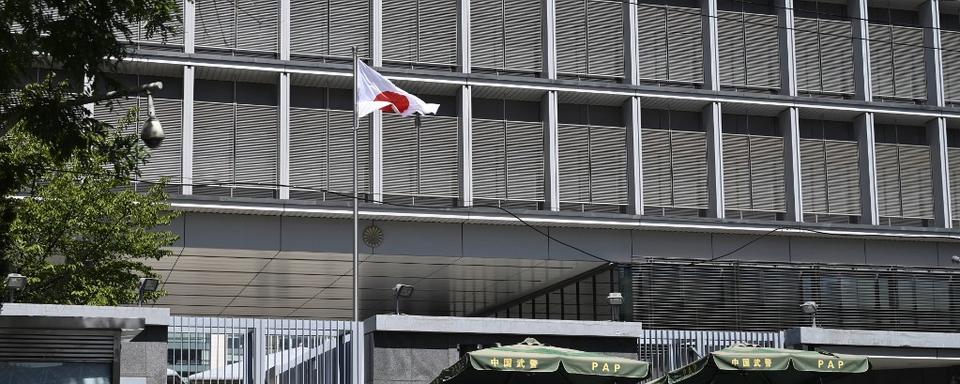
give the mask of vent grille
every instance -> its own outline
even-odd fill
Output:
[[[97,330],[70,330],[69,332],[33,329],[10,329],[0,329],[0,361],[20,361],[43,362],[47,361],[66,362],[113,363],[117,338],[114,332]]]
[[[692,265],[693,260],[636,259],[633,276],[634,320],[643,322],[646,328],[757,330],[778,330],[808,325],[810,320],[799,311],[798,305],[805,301],[816,301],[820,306],[817,318],[818,324],[826,328],[908,331],[929,331],[954,332],[960,324],[960,274],[953,270],[938,269],[919,271],[890,268],[864,269],[863,265],[855,267],[795,264],[787,265],[756,263],[716,263]]]

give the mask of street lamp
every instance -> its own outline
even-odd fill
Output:
[[[816,302],[812,301],[807,301],[800,305],[802,312],[807,315],[811,316],[812,322],[812,327],[817,327],[816,318],[816,314],[819,306]]]
[[[611,308],[611,319],[614,321],[620,321],[620,317],[621,307],[623,303],[623,298],[622,293],[618,292],[612,292],[607,295],[607,300]]]
[[[398,316],[400,313],[400,298],[407,298],[411,297],[414,291],[414,286],[406,284],[396,284],[393,290],[395,294],[395,312]]]
[[[145,293],[154,292],[158,290],[159,286],[159,280],[155,278],[140,278],[139,282],[138,291],[138,306],[142,306],[144,301],[144,297]]]
[[[7,275],[5,282],[8,290],[9,303],[15,302],[15,296],[16,292],[21,290],[25,288],[27,284],[27,278],[24,276],[17,273],[11,273]]]
[[[147,147],[154,149],[160,146],[160,145],[165,138],[165,135],[160,122],[156,115],[151,91],[146,91],[148,104],[148,115],[147,119],[144,123],[141,133],[141,139]],[[158,89],[162,88],[162,83],[157,82]]]

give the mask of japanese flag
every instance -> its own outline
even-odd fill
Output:
[[[440,104],[430,104],[404,91],[358,59],[357,64],[357,103],[355,107],[359,117],[367,115],[379,109],[385,112],[399,113],[403,116],[410,116],[416,113],[425,114],[436,114]]]

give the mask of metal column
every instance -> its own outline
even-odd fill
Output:
[[[470,85],[463,85],[458,92],[457,98],[458,102],[459,138],[459,144],[460,148],[459,155],[459,205],[465,207],[473,206],[472,160],[472,93]]]
[[[641,101],[640,97],[634,96],[627,100],[623,105],[624,119],[627,132],[627,176],[628,198],[628,214],[636,215],[640,215],[644,214],[643,205],[643,174],[641,124]]]
[[[541,104],[544,138],[544,197],[545,205],[544,209],[552,211],[559,211],[559,167],[558,142],[557,91],[547,91],[542,98]]]
[[[281,73],[279,76],[278,109],[279,107],[279,138],[278,142],[279,150],[278,168],[279,190],[279,199],[289,199],[289,189],[290,179],[289,175],[290,163],[290,116],[289,112],[290,106],[290,73]]]
[[[779,114],[778,119],[784,141],[784,172],[786,208],[786,220],[790,221],[803,222],[802,189],[799,124],[799,108],[791,107]]]
[[[952,228],[952,205],[950,199],[950,183],[949,160],[947,145],[947,131],[945,118],[935,118],[927,123],[927,138],[931,153],[931,178],[933,190],[935,226],[946,228]],[[924,34],[923,38],[926,81],[927,104],[939,107],[945,107],[941,35],[940,28],[939,0],[927,0],[920,8],[920,13]]]
[[[876,170],[876,161],[874,119],[873,113],[869,112],[857,116],[854,121],[854,125],[858,143],[859,161],[858,165],[860,178],[860,203],[861,213],[860,224],[879,225],[879,219]]]
[[[723,153],[722,138],[721,105],[719,102],[711,102],[702,109],[703,126],[706,132],[707,147],[708,189],[708,217],[723,219],[725,216],[724,181],[723,172]]]
[[[797,96],[795,33],[794,4],[794,0],[776,0],[778,16],[779,32],[780,74],[781,83],[780,95]]]
[[[550,79],[557,79],[557,62],[556,39],[556,0],[541,0],[543,7],[542,19],[543,31],[542,37],[543,39],[543,66],[542,71],[543,77]]]
[[[717,22],[718,18],[717,5],[717,0],[700,0],[702,17],[703,51],[704,89],[712,90],[716,91],[720,89],[719,70],[719,59],[718,36]]]
[[[194,77],[195,67],[186,65],[183,69],[182,127],[181,160],[181,182],[183,183],[181,193],[184,195],[192,195],[193,174],[194,110]]]
[[[872,101],[872,90],[870,57],[868,11],[868,0],[849,0],[848,5],[848,11],[852,26],[853,37],[855,89],[855,97],[857,100]],[[872,115],[870,119],[872,123]]]
[[[635,85],[639,84],[639,80],[638,27],[638,22],[637,17],[638,7],[637,0],[627,0],[623,2],[622,10],[623,14],[624,38],[624,72],[626,84]]]

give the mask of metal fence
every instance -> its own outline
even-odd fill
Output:
[[[651,363],[651,378],[657,378],[671,371],[697,360],[711,352],[739,343],[744,343],[767,347],[783,348],[783,332],[752,332],[730,331],[696,330],[669,330],[651,329],[642,331],[642,336],[639,342],[640,359]]]
[[[353,373],[362,375],[362,366],[356,367],[352,364],[352,349],[354,340],[358,341],[359,356],[363,356],[363,338],[353,335],[363,335],[362,324],[347,321],[198,317],[181,317],[173,316],[168,331],[168,382],[184,382],[184,378],[191,384],[350,384]]]

